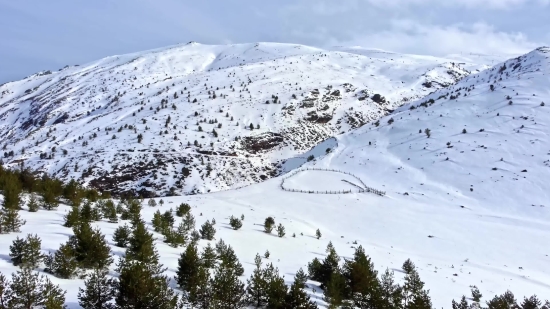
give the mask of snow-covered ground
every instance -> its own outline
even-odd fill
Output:
[[[326,50],[302,45],[266,43],[223,45],[205,45],[190,43],[156,50],[110,57],[79,66],[70,66],[55,72],[40,72],[25,79],[0,85],[0,131],[5,165],[14,166],[23,162],[26,166],[66,180],[73,178],[85,184],[113,191],[134,190],[145,196],[217,191],[254,183],[281,174],[279,165],[286,160],[301,156],[320,142],[380,118],[404,103],[424,96],[487,66],[483,64],[457,63],[451,59],[390,53],[376,50],[334,48]],[[380,99],[373,100],[374,94],[380,94]]]
[[[222,239],[233,246],[245,269],[244,280],[251,274],[255,254],[270,251],[270,259],[290,283],[295,272],[314,258],[324,256],[326,246],[331,240],[341,257],[351,257],[354,241],[363,246],[379,270],[393,269],[401,280],[400,266],[408,257],[415,263],[430,293],[435,308],[448,308],[452,299],[469,294],[469,285],[476,285],[484,295],[482,302],[509,289],[520,299],[535,293],[543,300],[550,296],[550,130],[550,48],[541,48],[528,54],[502,63],[491,69],[464,78],[457,84],[405,105],[379,121],[336,137],[310,152],[316,158],[303,166],[341,170],[356,175],[368,186],[386,191],[386,196],[358,193],[336,195],[295,193],[281,190],[282,176],[239,189],[194,196],[166,197],[162,210],[174,208],[181,202],[189,203],[199,226],[208,219],[216,218],[216,240]],[[54,212],[20,213],[27,221],[20,234],[38,233],[43,241],[43,250],[54,250],[71,235],[71,230],[62,226],[62,217],[69,207],[63,206]],[[287,178],[297,190],[323,186],[328,183],[344,185],[339,175],[308,171]],[[163,243],[161,234],[156,244],[170,276],[174,274],[181,249],[174,249]],[[8,273],[14,270],[7,256],[11,242],[17,235],[0,235],[0,271]],[[264,233],[261,225],[269,215],[285,226],[287,234],[282,238]],[[68,293],[68,299],[76,309],[76,292],[82,280],[56,280]],[[242,229],[235,231],[228,226],[230,216],[245,216]],[[99,225],[109,240],[117,225],[101,221]],[[149,222],[157,208],[145,206],[143,216]],[[314,238],[317,228],[323,233],[321,239]],[[320,290],[313,297],[322,304]],[[112,247],[115,254],[123,254],[120,248]],[[208,242],[200,240],[200,247]]]

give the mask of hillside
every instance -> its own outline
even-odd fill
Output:
[[[128,191],[137,192],[143,196],[157,196],[218,191],[255,183],[280,174],[284,160],[300,158],[305,163],[304,153],[327,138],[344,133],[384,116],[406,102],[420,98],[437,89],[448,86],[485,66],[477,64],[456,63],[450,60],[433,57],[395,54],[382,51],[353,48],[338,48],[327,50],[299,45],[266,43],[213,46],[191,43],[151,51],[110,57],[79,66],[68,66],[56,72],[46,71],[0,86],[0,129],[4,165],[15,167],[20,164],[66,180],[73,178],[84,184],[119,193]]]
[[[363,246],[378,271],[393,270],[398,283],[403,283],[402,264],[408,257],[415,263],[436,308],[449,308],[451,300],[470,295],[470,285],[476,285],[483,294],[482,303],[510,289],[521,303],[524,296],[536,294],[544,301],[550,294],[550,251],[550,215],[548,202],[550,193],[549,105],[550,48],[540,48],[530,53],[504,62],[485,71],[468,76],[451,86],[409,103],[374,122],[327,140],[303,154],[315,158],[284,178],[287,189],[324,192],[352,190],[350,194],[318,194],[282,191],[282,176],[243,188],[202,195],[166,197],[162,206],[150,207],[145,199],[141,216],[149,224],[155,211],[172,210],[181,203],[190,203],[197,227],[209,220],[217,220],[215,241],[222,239],[233,246],[246,271],[240,279],[244,282],[252,274],[254,255],[269,250],[271,256],[263,261],[278,268],[288,286],[299,267],[305,269],[313,258],[325,259],[327,243],[332,242],[341,258],[350,258],[358,244]],[[64,216],[71,207],[63,205],[54,211],[19,212],[26,221],[19,236],[37,232],[42,239],[42,251],[53,253],[73,232],[62,225]],[[169,279],[174,276],[182,249],[169,247],[158,232],[155,243]],[[67,294],[69,308],[78,308],[77,289],[84,285],[81,279],[64,280],[50,276]],[[286,236],[280,238],[263,232],[262,225],[268,215],[286,227]],[[308,280],[306,291],[322,308],[326,308],[318,282]],[[116,227],[129,222],[110,223],[104,219],[93,223],[110,240]],[[0,251],[7,252],[17,234],[1,235]],[[6,275],[16,269],[5,254],[0,261],[0,271]],[[230,216],[245,217],[242,229],[235,231],[228,226]],[[357,192],[356,186],[367,186],[386,191],[384,196]],[[287,162],[286,169],[293,169],[305,160],[294,159]],[[125,250],[110,244],[113,255],[122,256]],[[198,240],[199,250],[215,242]],[[307,170],[307,168],[338,170],[352,175],[326,171]],[[315,236],[317,228],[323,233],[319,240]],[[113,264],[111,274],[116,277]],[[176,218],[176,227],[182,218]]]

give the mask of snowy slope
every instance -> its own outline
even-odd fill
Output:
[[[342,170],[358,176],[366,185],[386,191],[386,196],[363,193],[333,195],[296,193],[280,190],[282,176],[240,189],[201,195],[164,198],[164,211],[184,202],[191,204],[198,226],[208,219],[216,218],[216,240],[223,239],[234,247],[245,269],[244,280],[251,274],[255,254],[271,251],[270,259],[280,270],[289,285],[296,270],[315,257],[324,258],[326,245],[331,240],[341,257],[351,257],[355,241],[363,246],[379,270],[393,269],[400,280],[403,275],[398,271],[407,257],[415,262],[432,298],[434,308],[449,308],[451,300],[469,294],[469,285],[478,285],[485,301],[510,289],[518,299],[534,294],[545,300],[550,294],[550,216],[548,203],[550,191],[550,142],[549,137],[550,109],[550,48],[541,48],[530,53],[468,77],[453,86],[401,107],[391,115],[381,118],[378,124],[367,124],[356,130],[331,139],[308,152],[316,158],[304,166]],[[56,212],[20,213],[27,221],[21,234],[40,232],[44,250],[55,250],[72,232],[62,226],[62,217],[69,207],[61,206]],[[285,180],[295,190],[344,190],[350,187],[341,180],[355,181],[338,173],[303,171]],[[156,234],[162,263],[168,268],[168,275],[173,276],[181,249],[172,249],[162,242],[162,235]],[[268,215],[286,227],[287,235],[283,238],[263,233],[261,224]],[[78,308],[76,296],[82,280],[56,280],[67,292],[70,308]],[[243,228],[235,232],[228,227],[229,216],[245,215]],[[5,253],[16,234],[0,235],[0,251]],[[315,282],[309,282],[311,297],[323,305],[322,297]],[[109,240],[117,225],[100,221],[99,225]],[[15,269],[4,255],[0,262],[0,271],[6,274]],[[149,221],[156,209],[145,206],[143,217]],[[324,236],[319,240],[314,237],[317,228]],[[112,247],[114,253],[120,255],[123,249]],[[429,139],[423,131],[427,128],[431,129]],[[208,242],[200,240],[200,248]]]
[[[332,136],[347,132],[385,115],[404,103],[421,97],[435,90],[452,84],[474,71],[486,67],[480,64],[459,64],[447,59],[412,55],[402,55],[375,50],[337,48],[326,50],[301,45],[264,43],[212,46],[191,43],[151,51],[110,57],[79,66],[68,66],[57,72],[41,72],[25,79],[0,86],[0,132],[5,164],[9,166],[20,164],[65,179],[75,178],[85,184],[117,192],[137,191],[144,196],[208,192],[233,188],[257,182],[280,174],[280,165],[283,161],[301,156],[312,147]]]

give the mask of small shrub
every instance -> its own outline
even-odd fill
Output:
[[[241,228],[242,226],[242,221],[235,217],[231,216],[230,221],[230,226],[235,230],[237,230]]]
[[[273,218],[271,217],[269,217],[265,219],[264,224],[264,231],[267,233],[271,233],[275,224],[275,222]]]

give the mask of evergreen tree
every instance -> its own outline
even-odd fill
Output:
[[[286,233],[285,230],[284,226],[280,223],[277,228],[277,232],[278,236],[282,238],[283,237],[284,237]]]
[[[470,287],[471,289],[472,298],[475,302],[479,302],[482,296],[482,295],[478,288],[475,285]]]
[[[153,199],[149,199],[148,204],[148,206],[153,207],[157,206],[157,204],[155,200]]]
[[[16,232],[16,233],[20,232],[20,227],[24,225],[27,222],[19,217],[18,209],[10,208],[2,208],[0,211],[0,233],[7,233]]]
[[[69,238],[69,244],[72,246],[76,259],[81,267],[89,269],[95,269],[97,268],[101,269],[106,268],[114,261],[110,254],[110,248],[107,243],[104,236],[98,228],[92,229],[88,222],[83,222],[73,228],[74,235]]]
[[[121,247],[123,248],[127,246],[131,233],[131,229],[126,225],[122,225],[124,226],[119,226],[115,231],[113,235],[113,242],[114,240],[116,246]]]
[[[35,193],[31,193],[27,205],[29,213],[30,212],[36,212],[39,210],[39,206],[36,195]]]
[[[202,266],[208,269],[211,268],[215,268],[217,256],[216,253],[209,242],[206,247],[204,247],[200,258]]]
[[[188,233],[194,230],[195,228],[195,219],[193,215],[189,212],[184,215],[182,222],[184,226],[185,232]]]
[[[230,245],[227,245],[219,254],[218,252],[218,257],[221,261],[220,265],[224,267],[222,268],[232,269],[234,270],[237,276],[242,276],[244,273],[244,269],[242,265],[239,261],[233,249]]]
[[[379,305],[381,309],[387,309],[402,308],[403,294],[401,286],[395,283],[394,277],[394,273],[387,268],[380,280],[380,301]]]
[[[42,207],[47,210],[53,210],[57,208],[59,204],[58,203],[57,198],[58,200],[59,193],[56,187],[56,183],[52,180],[46,180],[43,185],[42,200]]]
[[[147,263],[138,260],[126,259],[121,261],[120,270],[120,275],[115,284],[115,301],[117,309],[149,308],[162,309],[172,309],[176,307],[177,303],[177,297],[168,285],[168,280],[165,276],[161,275],[162,271],[157,263],[151,262]]]
[[[43,299],[42,305],[44,309],[66,309],[65,302],[65,296],[66,292],[62,290],[59,286],[53,284],[47,277],[43,277],[43,282],[41,286],[41,292],[44,299]]]
[[[508,291],[504,293],[505,294],[494,296],[491,300],[487,302],[487,309],[514,309],[518,307],[517,302],[514,295],[511,291]]]
[[[202,238],[208,240],[213,240],[216,231],[212,224],[211,224],[209,220],[207,220],[201,227],[200,231],[201,237]]]
[[[265,219],[264,224],[264,231],[267,233],[271,233],[275,224],[275,222],[273,218],[271,217],[269,217]]]
[[[107,218],[109,223],[118,223],[118,218],[116,209],[113,203],[109,200],[106,204],[105,206],[104,217]]]
[[[428,291],[423,290],[424,286],[424,282],[422,282],[416,269],[413,267],[408,269],[409,273],[405,277],[405,282],[403,288],[404,305],[405,309],[411,308],[418,309],[427,308],[431,308],[431,301],[428,295]]]
[[[317,305],[311,301],[309,295],[303,290],[305,281],[304,279],[305,273],[300,269],[296,274],[294,282],[291,286],[285,298],[284,305],[284,309],[318,309]]]
[[[5,176],[4,182],[2,188],[3,199],[2,203],[2,207],[4,210],[11,209],[16,211],[20,209],[21,200],[20,196],[22,188],[21,187],[21,183],[19,179],[15,174],[9,174]]]
[[[158,254],[155,248],[152,234],[148,232],[143,221],[138,221],[135,225],[132,232],[129,242],[128,248],[126,252],[126,257],[129,259],[139,261],[148,264],[158,264]]]
[[[470,309],[470,307],[467,301],[465,296],[462,296],[460,303],[455,302],[455,300],[452,300],[452,309]]]
[[[305,288],[306,287],[306,283],[308,279],[307,275],[306,274],[301,267],[296,273],[295,275],[295,279],[294,281],[297,286],[301,289]]]
[[[252,306],[256,308],[261,308],[266,305],[268,300],[267,289],[267,282],[264,277],[265,273],[261,267],[263,263],[259,254],[257,254],[254,261],[256,267],[250,277],[247,281],[246,295],[247,303]]]
[[[534,295],[528,298],[524,297],[524,301],[521,304],[521,309],[538,309],[539,307],[542,303],[537,297],[538,296]]]
[[[68,227],[73,227],[79,223],[80,221],[80,208],[77,206],[73,206],[71,210],[63,217],[65,221],[63,226]]]
[[[366,254],[361,245],[355,251],[353,259],[345,262],[343,269],[343,273],[346,283],[347,291],[343,291],[344,295],[351,299],[354,306],[362,308],[368,307],[370,308],[379,307],[381,300],[381,288],[380,283],[377,277],[378,274],[370,258]]]
[[[79,215],[80,217],[80,221],[85,222],[90,222],[94,221],[93,218],[93,210],[92,203],[88,200],[86,200],[84,204],[80,207]]]
[[[164,228],[163,218],[159,210],[157,210],[154,214],[151,222],[154,230],[156,232],[163,232]]]
[[[411,274],[416,268],[414,263],[409,259],[407,259],[402,266],[402,270],[406,273],[404,274]]]
[[[172,228],[174,224],[175,221],[171,211],[167,211],[162,215],[162,219],[165,228]]]
[[[316,232],[316,238],[319,239],[323,236],[322,235],[319,229],[317,229]]]
[[[71,279],[75,275],[78,264],[72,246],[68,244],[62,244],[58,250],[55,253],[51,262],[51,266],[50,263],[46,263],[48,271],[57,276],[64,279]]]
[[[114,284],[114,280],[107,277],[108,271],[103,269],[97,269],[88,275],[85,281],[85,289],[79,288],[78,298],[79,300],[79,305],[84,309],[113,309],[116,307],[111,302],[115,295]]]
[[[10,256],[15,266],[27,267],[33,269],[37,268],[42,260],[43,256],[40,251],[41,251],[41,239],[36,235],[28,234],[25,240],[21,239],[18,237],[15,239],[10,247]]]
[[[30,308],[37,307],[43,304],[45,297],[41,288],[42,283],[41,279],[37,273],[32,272],[32,270],[28,268],[23,268],[12,274],[12,278],[10,288],[8,295],[8,304],[7,308]]]
[[[235,217],[231,216],[230,219],[230,226],[235,230],[237,230],[241,228],[242,226],[242,221]]]
[[[10,290],[10,283],[5,276],[1,273],[0,274],[0,309],[6,309],[8,305]]]
[[[244,284],[240,281],[239,276],[233,268],[228,267],[222,263],[216,270],[211,283],[212,297],[211,309],[238,309],[242,308],[246,305]]]
[[[337,308],[343,305],[345,300],[345,296],[346,284],[344,276],[338,271],[334,271],[331,275],[328,281],[324,290],[324,300],[329,304],[329,308]],[[359,308],[376,308],[374,307],[369,307],[365,306]]]
[[[287,293],[287,288],[285,284],[284,279],[279,275],[279,271],[271,263],[266,266],[263,272],[264,272],[264,277],[267,283],[267,307],[275,309],[276,308],[283,308],[285,300]]]
[[[178,262],[178,266],[175,279],[178,284],[182,290],[186,291],[190,290],[191,286],[195,285],[197,279],[200,262],[197,247],[193,245],[189,245],[186,249],[180,256]]]
[[[191,208],[189,204],[186,203],[182,203],[177,207],[176,212],[176,216],[181,217],[182,217],[188,213],[190,212]]]
[[[199,265],[197,270],[196,275],[193,280],[194,284],[189,286],[188,290],[183,294],[181,308],[184,305],[188,305],[193,308],[202,309],[210,309],[211,307],[212,295],[210,274],[207,268]]]

